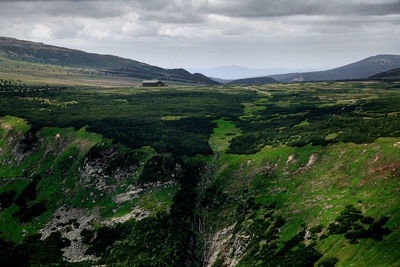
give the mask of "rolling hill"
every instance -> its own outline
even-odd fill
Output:
[[[82,68],[94,70],[102,74],[113,75],[123,77],[143,79],[156,79],[186,83],[203,84],[218,84],[218,83],[199,73],[193,74],[183,69],[165,69],[155,66],[133,60],[110,55],[104,55],[89,53],[83,51],[54,46],[34,42],[18,40],[13,38],[4,37],[0,37],[0,56],[9,60],[20,62],[27,62],[37,64],[51,65],[75,68]]]
[[[274,83],[278,83],[280,82],[272,78],[268,77],[256,77],[258,78],[254,78],[240,79],[229,82],[228,84],[253,84],[251,85],[258,84],[265,84]]]
[[[217,78],[209,76],[207,76],[213,80],[223,84],[227,84],[233,80],[230,79],[225,79]]]
[[[400,68],[396,68],[388,71],[376,74],[370,77],[369,78],[369,79],[378,80],[400,80]]]
[[[376,74],[400,67],[400,55],[378,55],[376,56],[369,57],[360,61],[336,68],[324,71],[319,71],[299,73],[293,73],[281,74],[266,76],[281,82],[317,81],[343,80],[364,79]],[[246,79],[249,83],[258,81],[256,80],[261,78],[260,77],[252,78]],[[237,83],[237,81],[233,81],[232,83]]]
[[[202,73],[208,77],[215,77],[226,80],[244,79],[244,78],[265,76],[280,73],[298,72],[311,71],[310,69],[295,69],[273,68],[253,68],[242,66],[234,65],[229,66],[219,66],[211,68],[188,68],[189,71],[194,72]]]

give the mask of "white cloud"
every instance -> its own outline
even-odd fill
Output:
[[[51,36],[51,29],[45,25],[40,23],[41,24],[36,24],[33,28],[32,32],[30,33],[30,37],[37,40],[45,39],[49,39]]]

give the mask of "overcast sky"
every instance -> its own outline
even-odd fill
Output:
[[[93,52],[117,55],[168,68],[179,67],[194,67],[201,68],[233,64],[257,68],[285,68],[289,69],[308,68],[318,69],[338,66],[376,54],[400,54],[400,0],[128,0],[96,0],[40,1],[0,0],[0,35],[35,41]]]

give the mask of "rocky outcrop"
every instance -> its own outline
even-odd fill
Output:
[[[210,236],[207,243],[208,245],[206,252],[206,258],[205,256],[204,266],[210,267],[219,259],[223,262],[223,266],[236,266],[240,260],[246,252],[247,247],[251,237],[244,232],[241,231],[233,235],[233,230],[236,224],[230,226],[221,230]]]
[[[42,234],[41,239],[44,240],[54,232],[60,232],[63,237],[69,239],[71,243],[70,246],[63,249],[63,255],[66,261],[77,262],[88,260],[94,260],[96,257],[89,255],[85,255],[86,248],[82,241],[82,237],[81,233],[83,229],[89,230],[93,230],[92,223],[100,218],[98,210],[89,212],[87,210],[74,208],[60,207],[53,215],[50,220],[43,229],[38,232]]]

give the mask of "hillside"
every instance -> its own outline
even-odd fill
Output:
[[[103,55],[88,53],[82,51],[32,42],[19,40],[5,37],[0,37],[0,56],[16,62],[24,62],[35,63],[41,65],[47,65],[60,66],[73,69],[80,68],[88,69],[88,72],[96,71],[103,74],[108,74],[123,77],[142,79],[156,79],[186,83],[205,84],[217,84],[216,82],[201,74],[192,74],[183,69],[165,69],[129,59],[108,55]]]
[[[198,72],[203,74],[209,77],[217,77],[224,80],[229,80],[242,79],[250,77],[256,77],[274,74],[279,73],[284,73],[293,72],[297,70],[291,70],[279,68],[252,68],[234,65],[230,66],[221,66],[210,68],[190,68],[189,70],[193,72]]]
[[[0,265],[5,266],[94,266],[391,266],[400,265],[400,197],[399,193],[400,161],[400,84],[395,82],[319,82],[255,85],[247,87],[231,85],[208,87],[167,87],[162,90],[155,88],[104,89],[54,87],[14,84],[0,80]]]
[[[239,79],[231,81],[227,84],[245,84],[249,85],[264,84],[275,83],[279,83],[278,81],[272,78],[268,77],[260,77],[258,78],[253,78]]]
[[[370,77],[369,78],[369,79],[374,80],[400,80],[400,68],[396,68],[391,70],[376,74]]]
[[[267,76],[281,82],[290,82],[313,81],[320,81],[343,80],[365,79],[373,75],[378,73],[387,71],[396,68],[400,67],[400,55],[379,55],[375,56],[369,57],[360,61],[336,68],[324,71],[319,71],[299,73],[293,73],[272,75]],[[260,78],[250,78],[248,82],[256,81]]]
[[[218,82],[222,84],[226,84],[232,81],[232,80],[223,79],[219,78],[211,77],[209,76],[210,79],[214,79],[213,80]]]

